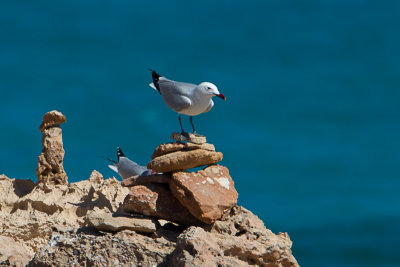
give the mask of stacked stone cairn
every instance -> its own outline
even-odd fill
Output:
[[[122,181],[122,185],[130,188],[130,194],[125,198],[122,208],[125,212],[142,214],[147,216],[151,216],[186,225],[193,225],[210,224],[219,219],[237,203],[238,194],[234,187],[234,183],[227,168],[216,164],[222,160],[224,154],[215,151],[214,145],[207,143],[204,137],[195,139],[196,143],[183,141],[179,134],[173,133],[172,138],[180,141],[162,144],[156,148],[147,167],[157,173],[149,176],[136,176],[128,178]],[[187,171],[190,169],[205,166],[201,171]]]

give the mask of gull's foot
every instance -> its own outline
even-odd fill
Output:
[[[181,134],[182,136],[188,139],[190,139],[190,136],[188,132],[186,132],[182,131]]]

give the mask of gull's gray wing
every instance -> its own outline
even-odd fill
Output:
[[[125,157],[121,157],[119,163],[117,164],[118,166],[118,172],[123,179],[125,179],[132,176],[140,175],[149,169],[146,168],[146,167],[138,165],[138,164],[129,159]]]
[[[167,106],[177,112],[178,112],[191,106],[192,101],[189,99],[197,85],[188,83],[180,82],[164,79],[162,80],[160,79],[158,84],[160,89],[161,94]]]

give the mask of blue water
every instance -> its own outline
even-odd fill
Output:
[[[179,130],[177,115],[166,107],[158,93],[147,86],[151,81],[149,67],[172,79],[198,83],[204,81],[214,82],[227,98],[226,102],[216,99],[213,111],[194,118],[197,129],[225,155],[222,164],[229,168],[239,193],[239,204],[251,209],[275,232],[288,232],[293,241],[293,253],[302,266],[400,266],[400,51],[400,1],[323,0],[317,1],[127,1],[1,1],[0,7],[0,172],[10,177],[35,179],[36,160],[41,150],[41,134],[38,129],[45,112],[56,109],[64,113],[68,121],[63,125],[64,147],[66,151],[64,166],[71,182],[88,178],[94,168],[107,177],[114,176],[102,156],[115,157],[115,147],[120,146],[128,157],[146,165],[154,148],[162,142],[168,142],[170,133]],[[187,116],[183,125],[190,130]]]

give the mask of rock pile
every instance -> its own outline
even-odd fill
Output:
[[[124,202],[123,207],[124,211],[149,215],[187,225],[197,225],[201,222],[209,224],[214,222],[237,203],[238,194],[234,187],[234,183],[226,167],[214,164],[222,160],[223,156],[221,152],[216,152],[214,145],[206,143],[198,144],[190,143],[175,142],[163,144],[156,148],[147,167],[155,171],[164,174],[142,177],[133,177],[123,181],[122,185],[131,187],[130,192]],[[195,172],[189,172],[185,169],[198,167],[208,165],[202,170]],[[137,185],[139,180],[145,185]]]
[[[60,125],[66,121],[65,116],[60,112],[54,110],[46,113],[43,118],[42,124],[40,125],[39,129],[42,133],[42,151],[38,159],[38,165],[36,173],[39,183],[43,185],[64,185],[68,184],[68,178],[63,166],[63,160],[65,152],[63,148],[62,131]]]
[[[222,159],[222,153],[216,152],[213,145],[205,143],[205,138],[196,139],[198,144],[177,142],[161,145],[155,150],[149,165],[166,170],[161,174],[131,177],[120,182],[114,178],[104,179],[101,173],[93,171],[88,180],[69,184],[62,164],[64,153],[60,126],[66,118],[56,110],[45,114],[41,128],[43,149],[39,159],[37,173],[39,181],[36,185],[30,180],[11,179],[0,174],[0,266],[188,266],[247,266],[251,265],[285,267],[299,267],[291,252],[292,243],[286,233],[274,234],[266,228],[260,219],[249,211],[236,205],[238,195],[227,168],[216,164]],[[202,171],[190,172],[184,169],[208,165]]]
[[[183,170],[193,168],[210,164],[216,163],[222,160],[223,156],[222,152],[216,152],[214,147],[212,144],[204,143],[200,145],[195,144],[191,143],[185,143],[175,142],[171,143],[163,144],[156,148],[152,156],[152,160],[147,166],[148,168],[161,173],[171,172],[179,170]]]

